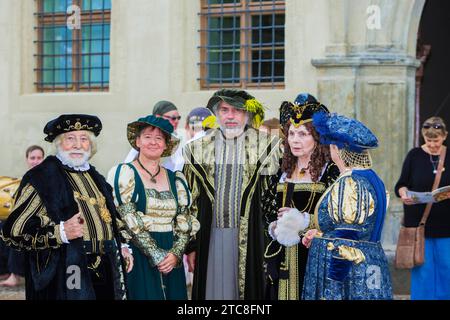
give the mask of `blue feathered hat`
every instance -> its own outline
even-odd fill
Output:
[[[378,147],[378,139],[364,124],[357,120],[340,115],[336,113],[329,114],[322,112],[318,112],[313,115],[313,124],[316,130],[320,135],[321,143],[327,145],[334,144],[340,149],[345,149],[353,152],[360,153],[367,149],[370,149]]]

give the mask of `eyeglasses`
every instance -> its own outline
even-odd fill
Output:
[[[438,129],[443,129],[444,126],[441,124],[437,123],[433,124],[429,123],[424,123],[422,127],[422,128],[427,129],[431,128]]]
[[[181,116],[163,116],[165,119],[174,121],[177,120],[179,121],[181,118]]]

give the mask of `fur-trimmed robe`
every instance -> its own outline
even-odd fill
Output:
[[[69,244],[57,245],[55,238],[51,239],[44,237],[48,243],[47,246],[37,249],[35,245],[28,246],[27,239],[32,239],[36,240],[39,235],[55,234],[55,224],[68,220],[79,211],[72,188],[65,172],[70,169],[65,167],[55,156],[49,156],[43,162],[26,173],[17,192],[16,203],[20,205],[15,207],[6,221],[2,231],[2,237],[7,244],[11,246],[26,252],[26,264],[25,268],[26,286],[26,299],[51,300],[96,299],[87,267],[87,260],[82,238],[71,240]],[[92,165],[87,172],[91,176],[99,190],[105,198],[107,207],[112,217],[112,226],[117,248],[114,252],[107,254],[110,262],[114,280],[114,299],[124,299],[126,295],[124,282],[125,272],[124,262],[120,253],[120,239],[116,219],[118,215],[112,197],[112,189],[107,183],[103,176],[98,173]],[[24,229],[21,237],[13,237],[12,232],[15,223],[21,223],[21,214],[26,208],[27,203],[21,203],[20,199],[23,190],[26,185],[31,185],[39,196],[45,208],[47,215],[54,223],[44,227],[37,225],[30,226],[28,230]],[[80,267],[80,289],[68,290],[67,281],[71,274],[69,267],[74,265]]]

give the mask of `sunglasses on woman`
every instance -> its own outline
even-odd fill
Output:
[[[433,128],[436,129],[443,129],[443,125],[438,123],[435,124],[425,123],[423,125],[424,130],[425,129]]]
[[[181,118],[181,116],[163,116],[165,119],[174,121],[177,120],[179,121]]]

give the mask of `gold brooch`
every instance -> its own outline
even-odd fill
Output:
[[[74,127],[75,127],[76,130],[80,130],[82,127],[81,123],[80,122],[76,122]]]
[[[112,219],[109,211],[106,207],[102,207],[101,209],[100,207],[100,215],[103,220],[107,223],[111,223],[112,221]]]
[[[296,128],[298,128],[302,123],[301,119],[299,122],[297,119],[293,119],[291,116],[290,120],[291,124]]]

